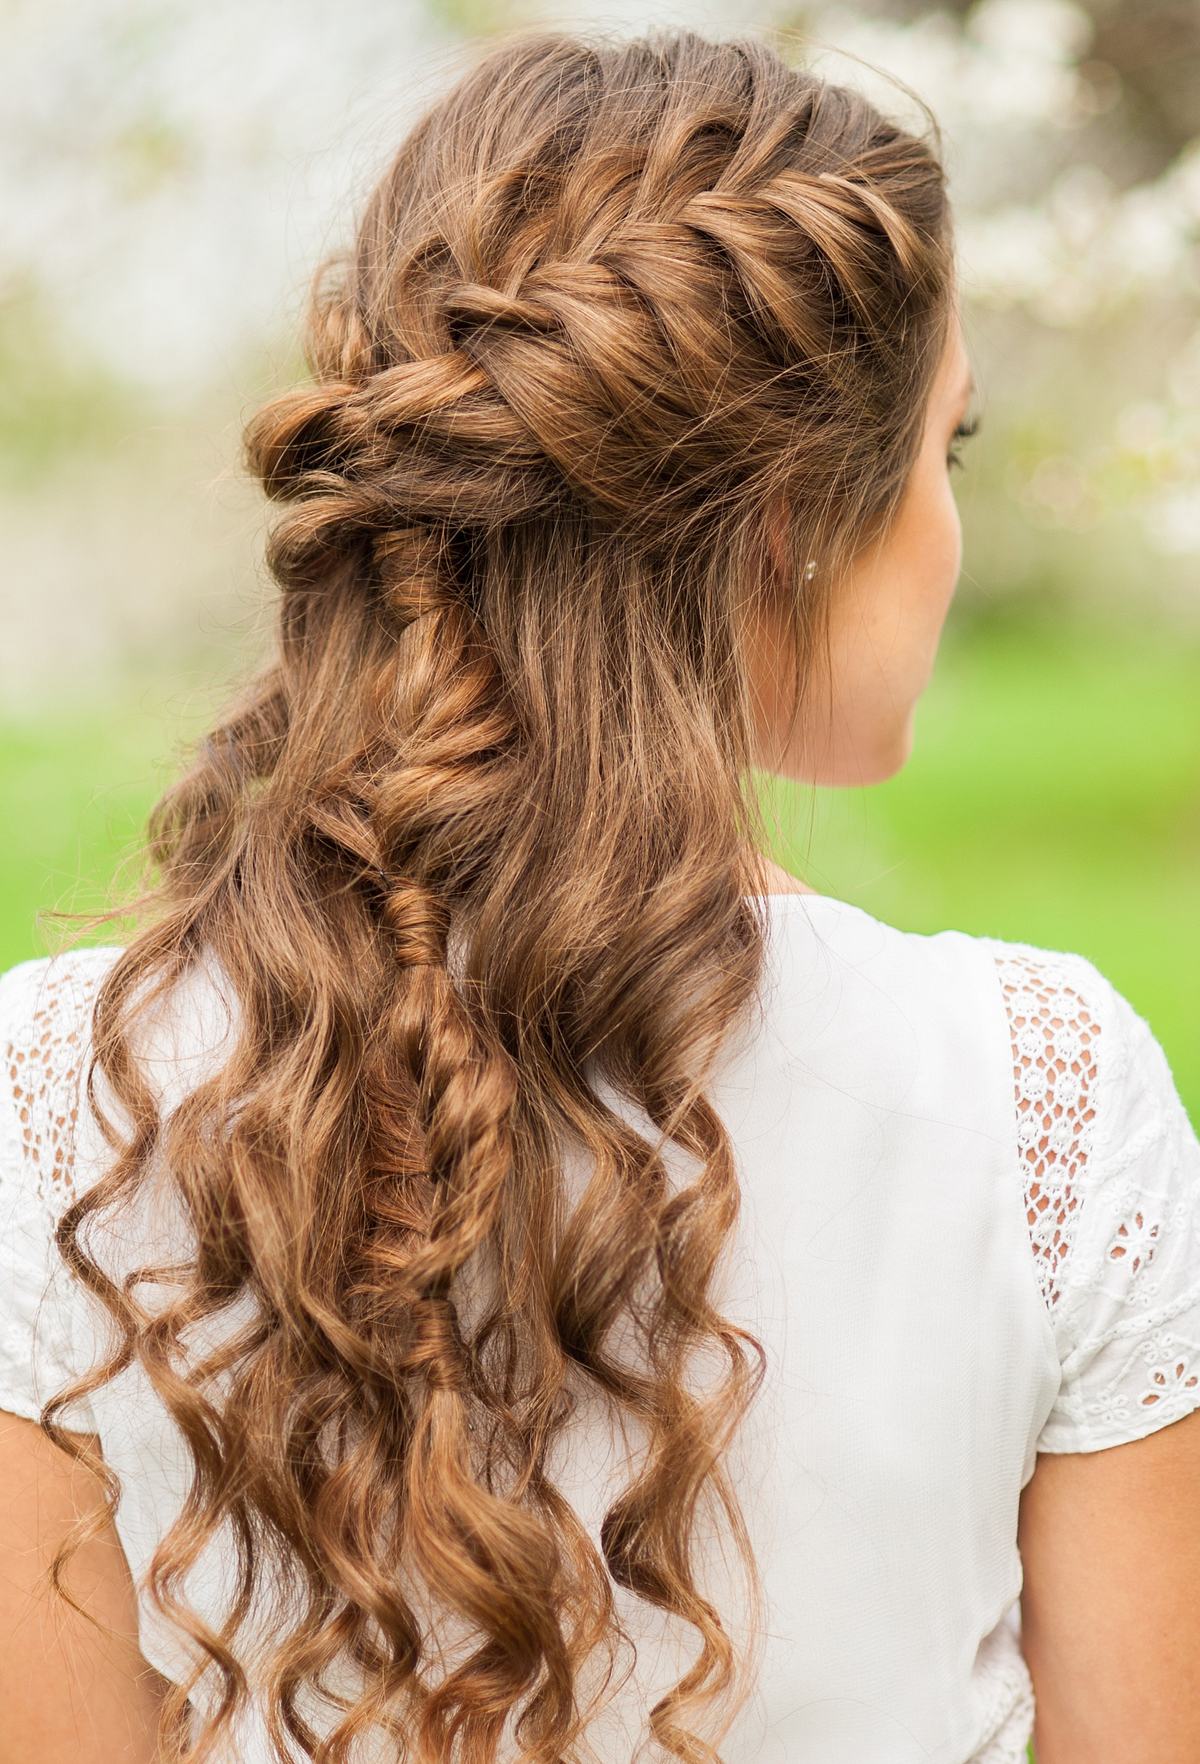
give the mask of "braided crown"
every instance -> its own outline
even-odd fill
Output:
[[[855,136],[847,119],[867,114],[817,78],[788,69],[755,44],[740,45],[746,77],[734,103],[727,72],[706,97],[705,58],[722,52],[684,32],[678,40],[694,62],[666,83],[650,131],[620,138],[620,63],[582,100],[577,90],[532,126],[528,100],[507,141],[502,121],[456,202],[432,186],[438,167],[422,164],[419,128],[383,183],[408,224],[385,239],[377,199],[336,279],[318,272],[309,349],[317,383],[276,398],[247,430],[247,458],[272,499],[301,506],[276,535],[270,563],[284,584],[311,584],[358,540],[382,564],[399,549],[411,577],[415,550],[437,569],[442,550],[413,529],[463,532],[578,508],[624,528],[666,530],[799,448],[848,390],[882,430],[894,424],[896,369],[922,316],[920,290],[940,241],[920,213],[906,214],[884,190],[904,189],[904,153],[925,151],[888,128]],[[471,104],[470,79],[456,101]]]

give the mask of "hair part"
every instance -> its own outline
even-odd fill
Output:
[[[696,1629],[696,1663],[648,1716],[654,1739],[687,1764],[711,1762],[746,1686],[729,1628],[700,1585],[694,1546],[707,1507],[721,1515],[758,1586],[725,1451],[764,1374],[762,1345],[720,1313],[718,1274],[739,1211],[736,1157],[705,1088],[730,1032],[754,1007],[765,956],[744,632],[761,596],[781,592],[794,607],[799,691],[839,577],[899,506],[950,315],[953,248],[938,156],[857,94],[785,62],[763,42],[661,30],[615,45],[538,31],[494,47],[417,120],[366,202],[352,245],[314,275],[305,336],[311,382],[272,398],[245,426],[245,460],[278,511],[265,552],[278,592],[278,651],[236,698],[150,813],[137,933],[108,969],[96,998],[86,1096],[99,1116],[98,1074],[127,1115],[110,1168],[61,1218],[59,1252],[117,1325],[121,1348],[42,1412],[66,1450],[54,1413],[136,1358],[184,1436],[195,1467],[192,1499],[155,1550],[150,1595],[197,1644],[201,1664],[164,1710],[174,1720],[205,1671],[217,1688],[187,1760],[202,1764],[251,1691],[236,1629],[269,1565],[294,1585],[300,1609],[254,1672],[275,1746],[334,1764],[379,1725],[416,1761],[495,1758],[507,1723],[532,1764],[557,1764],[586,1742],[585,1665],[621,1638],[613,1582]],[[163,1117],[131,1042],[136,1013],[209,961],[238,1003],[229,1057]],[[553,1445],[582,1403],[603,1403],[643,1446],[594,1541],[552,1480]],[[159,1158],[193,1239],[186,1262],[110,1278],[84,1243],[84,1224],[135,1196]],[[237,1609],[216,1633],[182,1599],[181,1578],[222,1525],[238,1540]],[[304,1709],[340,1657],[360,1674],[328,1733]],[[430,1596],[466,1638],[456,1661],[440,1660],[420,1613]],[[237,1326],[184,1375],[177,1356],[193,1330],[232,1316]],[[570,1150],[591,1172],[571,1207],[562,1168]],[[772,564],[767,527],[786,510],[785,568]],[[608,1106],[602,1083],[633,1101],[646,1132]],[[687,1153],[696,1173],[675,1183],[667,1152]],[[155,1309],[134,1296],[136,1279],[163,1291]],[[719,1368],[706,1383],[691,1376],[701,1352]]]

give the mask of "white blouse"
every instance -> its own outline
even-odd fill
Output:
[[[1160,1044],[1145,1021],[1086,956],[956,931],[909,933],[831,896],[772,895],[763,1011],[730,1046],[710,1094],[732,1135],[744,1197],[720,1292],[724,1314],[755,1332],[767,1351],[766,1381],[734,1444],[731,1462],[762,1574],[768,1617],[752,1697],[719,1747],[730,1764],[1023,1764],[1033,1724],[1033,1692],[1020,1647],[1017,1503],[1039,1452],[1090,1452],[1146,1435],[1200,1406],[1200,1147]],[[106,1151],[81,1095],[91,999],[115,945],[20,962],[0,977],[0,1406],[28,1416],[93,1359],[102,1327],[94,1302],[59,1265],[51,1234],[62,1207],[101,1171]],[[95,1432],[122,1485],[118,1532],[137,1587],[188,1486],[187,1453],[171,1419],[135,1364],[63,1420]],[[644,1733],[644,1713],[693,1660],[695,1632],[615,1588],[638,1655],[589,1733],[604,1764],[625,1764]],[[235,1009],[215,967],[197,969],[151,1026],[141,1053],[162,1107],[170,1109],[222,1048]],[[560,1442],[556,1478],[594,1533],[629,1461],[598,1402],[583,1404]],[[189,1602],[219,1624],[234,1554],[219,1533],[187,1582]],[[141,1597],[141,1651],[167,1677],[185,1677],[189,1645]],[[704,1584],[739,1640],[740,1585],[719,1538],[701,1559]],[[144,1211],[136,1231],[88,1242],[102,1260],[145,1260],[153,1234],[179,1220]],[[255,1704],[228,1754],[229,1764],[267,1764],[272,1754]],[[650,1131],[634,1106],[602,1086],[607,1102]],[[309,1719],[327,1731],[335,1716],[310,1702]]]

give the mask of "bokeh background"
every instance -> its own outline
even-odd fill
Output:
[[[1200,1116],[1200,16],[1194,0],[985,0],[968,5],[618,7],[577,14],[509,0],[216,0],[5,0],[0,5],[0,566],[0,966],[57,946],[70,931],[45,911],[106,905],[130,881],[146,812],[207,720],[268,641],[273,600],[260,560],[265,511],[240,472],[240,426],[262,398],[302,374],[296,327],[312,263],[348,231],[356,206],[410,119],[491,36],[538,23],[626,33],[652,22],[774,32],[785,53],[869,90],[891,112],[921,124],[913,91],[938,115],[958,218],[964,311],[983,421],[956,482],[965,529],[965,568],[909,764],[897,778],[861,791],[807,791],[761,779],[778,830],[774,855],[822,888],[915,931],[955,926],[1088,954],[1159,1033],[1193,1118]]]

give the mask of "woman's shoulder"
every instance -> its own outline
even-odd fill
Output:
[[[56,1252],[56,1228],[68,1206],[87,1192],[107,1166],[111,1154],[107,1128],[126,1133],[130,1123],[99,1064],[94,1069],[94,1092],[104,1125],[94,1117],[85,1085],[93,1066],[93,1011],[100,985],[126,947],[110,944],[68,949],[19,961],[0,974],[0,1408],[35,1418],[46,1395],[76,1371],[77,1336],[80,1295]],[[183,975],[183,997],[173,984],[129,1025],[132,1050],[162,1113],[168,1111],[203,1073],[229,1025],[224,988],[214,985],[214,963],[201,960]],[[100,1231],[90,1244],[107,1241]]]
[[[27,1005],[41,1012],[54,1011],[57,999],[68,1001],[94,989],[102,974],[122,952],[124,947],[115,943],[70,948],[51,953],[24,958],[0,970],[0,1007],[6,1024]]]
[[[873,954],[892,959],[896,966],[914,977],[924,970],[952,975],[955,966],[983,973],[1003,998],[1009,1015],[1015,1007],[1025,1012],[1036,997],[1045,1011],[1064,1005],[1071,1020],[1086,1026],[1090,1014],[1118,1016],[1123,1029],[1133,1008],[1127,999],[1118,996],[1108,975],[1091,958],[1078,951],[949,926],[924,929],[907,927],[842,897],[807,891],[770,896],[777,915],[787,922],[801,919],[819,944],[856,953],[861,959]]]
[[[907,929],[840,898],[795,896],[785,901],[784,923],[803,921],[807,931],[786,944],[800,959],[811,948],[819,950],[822,973],[832,965],[863,975],[867,997],[895,997],[911,1023],[924,1003],[928,1034],[985,1045],[1011,1078],[1021,1154],[1044,1172],[1050,1158],[1077,1174],[1086,1162],[1117,1161],[1124,1141],[1173,1128],[1193,1135],[1165,1050],[1151,1024],[1100,963],[1078,950],[950,927],[928,931]]]
[[[0,1181],[10,1198],[19,1187],[27,1204],[60,1208],[77,1190],[98,1142],[82,1087],[86,1080],[93,1041],[93,1012],[100,987],[126,946],[105,944],[68,949],[23,960],[0,972]],[[129,1024],[132,1050],[161,1109],[169,1108],[187,1089],[211,1054],[224,1044],[232,1018],[228,992],[213,961],[197,961],[161,995],[150,989]],[[96,1075],[96,1095],[106,1113],[122,1114],[102,1073]],[[144,981],[135,988],[140,999]]]
[[[1038,1451],[1089,1451],[1139,1437],[1200,1406],[1200,1143],[1160,1037],[1145,1015],[1098,962],[1078,950],[950,928],[929,932],[906,931],[857,906],[806,902],[787,906],[818,935],[792,939],[798,973],[810,948],[819,948],[821,986],[834,969],[861,977],[863,1006],[854,1028],[887,1036],[890,1013],[907,1036],[921,1023],[923,1061],[949,1084],[974,1071],[1004,1105],[1014,1184],[1020,1183],[1035,1271],[1063,1370],[1060,1389],[1038,1440]],[[804,1000],[823,996],[806,983]]]
[[[1164,1046],[1148,1019],[1097,962],[1079,952],[997,937],[978,939],[993,963],[1009,1031],[1016,1141],[1025,1188],[1026,1214],[1040,1284],[1062,1362],[1063,1383],[1037,1443],[1040,1451],[1091,1451],[1146,1434],[1200,1405],[1200,1139],[1186,1109]]]
[[[1023,1155],[1043,1163],[1050,1152],[1065,1162],[1113,1162],[1130,1136],[1181,1127],[1192,1132],[1165,1050],[1148,1018],[1098,961],[1076,949],[954,928],[925,931],[905,930],[864,910],[843,905],[820,920],[822,932],[831,924],[850,927],[850,937],[861,946],[902,951],[910,975],[934,968],[953,985],[955,969],[984,977],[989,1030],[999,1023],[1005,1032]],[[961,993],[969,1008],[977,1007],[981,995],[964,986]],[[944,1003],[952,987],[936,995]]]

